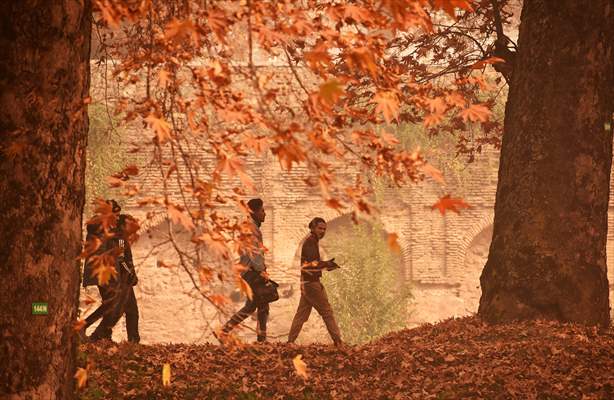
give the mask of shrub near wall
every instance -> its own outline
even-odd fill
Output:
[[[340,269],[324,273],[323,282],[325,286],[344,340],[354,344],[364,343],[396,330],[406,327],[411,296],[409,285],[405,283],[400,267],[401,263],[400,256],[391,251],[379,226],[362,222],[358,225],[353,225],[342,233],[329,232],[329,237],[322,245],[327,253],[341,265]]]
[[[85,218],[89,217],[93,212],[92,203],[96,198],[107,198],[110,192],[106,177],[119,171],[125,166],[127,159],[121,140],[122,131],[117,129],[118,119],[111,116],[104,103],[94,103],[89,105],[88,110],[89,121],[88,143],[86,155],[87,163],[85,178],[86,193]]]

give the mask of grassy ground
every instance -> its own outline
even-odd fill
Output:
[[[89,372],[87,384],[79,390],[80,399],[386,399],[614,399],[614,331],[541,321],[493,326],[484,325],[479,319],[470,317],[393,333],[369,344],[340,351],[328,345],[291,346],[281,343],[240,345],[227,347],[215,345],[141,345],[102,343],[81,345],[78,364]],[[292,360],[300,354],[307,367],[307,379],[298,375]],[[162,370],[165,362],[171,365],[171,382],[169,386],[162,386]]]

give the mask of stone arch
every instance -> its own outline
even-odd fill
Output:
[[[296,240],[292,243],[295,247],[295,251],[292,260],[292,269],[297,277],[298,277],[300,269],[299,270],[300,262],[300,254],[303,243],[308,236],[309,232],[308,224],[313,217],[309,217],[305,222],[302,227],[297,228],[294,232]],[[350,213],[341,214],[331,209],[329,212],[328,210],[317,215],[321,217],[327,221],[327,225],[330,227],[334,222],[344,218],[350,218]]]
[[[157,229],[160,225],[168,220],[168,217],[166,213],[160,213],[162,214],[157,214],[150,218],[143,216],[141,224],[139,229],[138,234],[141,235],[145,234],[152,230]]]
[[[333,235],[343,234],[343,231],[339,232],[338,229],[350,229],[355,225],[351,218],[351,213],[336,214],[333,218],[329,219],[323,217],[327,222],[327,234],[323,240],[320,249],[321,258],[326,259],[336,255],[331,254],[327,254],[327,238],[329,239],[333,237]],[[300,253],[302,244],[309,234],[309,230],[305,228],[301,240],[298,244],[295,253],[293,262],[298,266],[300,263]],[[385,239],[388,233],[385,225],[383,223],[375,233],[382,235]],[[402,251],[399,255],[399,268],[404,268],[404,263],[403,248]],[[366,224],[375,229],[375,227],[371,221],[367,220],[363,220],[360,224]],[[342,261],[344,260],[339,260],[337,255],[337,261]]]
[[[464,302],[469,312],[477,312],[479,301],[481,295],[480,278],[482,271],[487,259],[493,232],[493,227],[492,223],[483,227],[473,238],[466,249],[463,261],[463,272],[460,276],[459,296]]]
[[[463,258],[476,236],[486,229],[488,227],[493,225],[494,221],[494,213],[489,213],[478,220],[478,222],[469,226],[462,238],[460,243],[461,249],[461,254]]]

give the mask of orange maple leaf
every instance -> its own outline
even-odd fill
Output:
[[[230,301],[227,296],[222,295],[218,294],[214,294],[209,297],[211,301],[212,302],[219,307],[221,307],[230,302]]]
[[[93,270],[92,275],[97,276],[99,286],[104,286],[108,284],[111,279],[117,277],[117,271],[113,265],[101,264]]]
[[[395,135],[392,134],[387,132],[388,131],[383,130],[381,133],[381,136],[385,143],[392,146],[396,145],[400,143],[398,139]]]
[[[346,61],[350,69],[358,68],[359,70],[367,72],[375,80],[377,76],[377,66],[375,58],[373,53],[371,49],[367,47],[363,46],[364,47],[353,48],[346,57]]]
[[[440,114],[444,114],[448,107],[446,103],[442,97],[437,97],[435,98],[429,98],[425,99],[425,103],[426,103],[431,113]]]
[[[172,204],[167,204],[167,210],[168,214],[173,222],[182,225],[189,230],[193,230],[195,227],[192,220],[189,215],[188,215],[179,207]]]
[[[471,4],[474,0],[434,0],[434,8],[438,9],[442,9],[449,15],[454,19],[456,19],[455,8],[458,8],[473,12],[473,8]]]
[[[241,292],[245,294],[248,299],[251,300],[253,299],[253,292],[251,287],[243,278],[239,276],[237,280],[238,280],[238,285]]]
[[[344,93],[344,91],[342,83],[335,79],[328,81],[321,85],[318,94],[320,98],[326,106],[331,107],[335,104]]]
[[[321,43],[315,47],[314,47],[312,51],[308,51],[303,54],[304,59],[309,65],[312,70],[318,70],[321,65],[325,66],[330,66],[332,59],[328,52],[328,49],[324,43]]]
[[[113,5],[108,2],[100,0],[95,0],[95,4],[102,14],[103,18],[108,25],[115,29],[119,29],[120,14],[114,9]]]
[[[448,93],[445,97],[446,101],[449,105],[458,107],[459,108],[465,108],[467,103],[466,99],[460,93],[456,92]]]
[[[336,209],[340,209],[344,207],[343,206],[338,200],[334,198],[331,198],[326,200],[326,203],[328,207]]]
[[[442,114],[438,114],[434,113],[425,116],[423,122],[424,126],[427,128],[435,126],[442,122],[443,116]]]
[[[436,203],[431,206],[431,210],[438,209],[442,215],[445,215],[446,210],[452,211],[458,214],[460,214],[459,208],[471,208],[471,206],[465,202],[460,198],[451,198],[450,194],[447,194],[439,199]]]
[[[170,74],[167,70],[163,69],[159,71],[158,76],[158,80],[159,84],[161,87],[165,87],[170,80]]]
[[[149,126],[153,129],[157,136],[159,142],[161,145],[172,138],[170,125],[162,118],[159,118],[152,114],[149,114],[145,119]]]
[[[272,149],[272,153],[276,155],[282,167],[289,172],[291,171],[293,163],[299,163],[307,159],[305,152],[301,145],[292,143],[280,143],[278,146]]]
[[[376,113],[381,112],[383,115],[387,123],[390,123],[392,120],[397,118],[399,110],[399,103],[398,98],[396,93],[391,91],[385,91],[381,92],[377,92],[372,100],[377,104],[375,111]]]
[[[479,104],[473,104],[461,112],[460,115],[466,123],[468,120],[474,122],[481,121],[479,122],[484,122],[488,121],[490,114],[491,116],[491,111],[486,106]]]
[[[398,242],[398,235],[395,233],[389,233],[387,236],[387,243],[389,248],[395,253],[399,254],[401,250],[400,246]]]
[[[198,34],[195,27],[194,23],[190,20],[182,20],[174,19],[166,25],[164,36],[166,40],[172,40],[181,39],[185,36],[191,36],[192,40],[193,40],[195,45],[198,44]]]
[[[123,180],[114,176],[108,176],[104,179],[106,180],[108,185],[112,188],[117,188],[123,186],[124,182]]]
[[[222,43],[225,43],[225,38],[226,32],[230,25],[228,19],[226,15],[223,11],[219,10],[213,10],[208,12],[207,21],[208,19],[208,25],[212,31]]]
[[[472,65],[471,66],[470,68],[475,69],[480,69],[489,64],[504,63],[505,63],[505,60],[501,58],[497,57],[490,57],[479,61]]]
[[[166,261],[159,259],[157,261],[157,267],[170,269],[175,268],[175,265],[166,262]]]
[[[306,363],[302,360],[302,355],[300,354],[293,358],[293,363],[295,370],[296,374],[300,376],[304,379],[308,379],[307,367]]]
[[[350,18],[357,22],[365,22],[369,21],[373,19],[373,14],[370,10],[363,7],[352,5],[347,5],[344,9],[344,18]]]
[[[256,153],[261,154],[266,151],[269,147],[269,139],[266,137],[261,137],[247,136],[244,141],[244,144]]]
[[[195,237],[191,240],[196,243],[200,242],[204,242],[208,248],[211,253],[224,258],[229,258],[229,250],[224,241],[223,238],[215,238],[211,236],[211,234],[205,232],[199,236]]]
[[[138,166],[137,166],[133,164],[126,166],[122,171],[123,174],[130,176],[134,176],[138,175],[139,171],[139,170]]]
[[[171,368],[170,363],[165,363],[164,365],[163,363],[162,374],[162,382],[163,386],[170,386],[171,382]]]
[[[83,368],[78,368],[74,376],[76,379],[78,388],[80,388],[84,387],[87,382],[88,376],[87,370]]]
[[[421,167],[422,171],[428,176],[432,178],[437,182],[442,184],[445,183],[442,172],[438,169],[436,168],[432,165],[427,163]]]
[[[78,321],[74,323],[73,328],[73,330],[78,332],[79,331],[84,327],[86,323],[85,319],[79,319]]]
[[[93,254],[99,249],[102,244],[102,240],[96,236],[90,236],[87,241],[86,241],[82,252],[80,256],[84,258],[88,257]]]
[[[201,267],[198,272],[199,274],[199,278],[200,282],[204,285],[210,282],[213,278],[213,273],[211,269],[212,268],[205,267]]]

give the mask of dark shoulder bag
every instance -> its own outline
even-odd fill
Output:
[[[260,285],[256,285],[256,287],[252,288],[254,296],[254,300],[258,303],[270,303],[278,300],[279,298],[278,290],[277,289],[279,285],[273,280],[269,279],[269,280]]]

